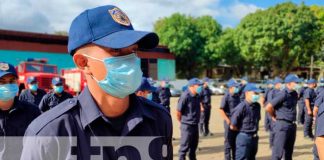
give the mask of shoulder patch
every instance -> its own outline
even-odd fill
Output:
[[[28,128],[28,130],[30,130],[36,134],[37,134],[49,123],[62,115],[72,109],[76,106],[77,106],[77,98],[71,98],[64,101],[55,107],[46,112],[42,114],[33,121]]]

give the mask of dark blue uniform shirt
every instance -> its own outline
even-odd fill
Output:
[[[68,93],[64,91],[61,94],[61,96],[59,96],[53,92],[51,92],[45,95],[41,101],[39,105],[39,110],[40,108],[41,112],[45,112],[56,106],[62,102],[69,98],[73,98],[73,96]]]
[[[162,87],[160,91],[159,96],[161,103],[163,106],[170,106],[170,101],[171,93],[169,88],[166,88]]]
[[[261,107],[259,103],[253,103],[249,104],[246,100],[242,102],[235,108],[231,117],[231,121],[232,125],[237,127],[238,128],[240,132],[249,133],[253,134],[257,132],[259,127],[258,126],[261,116]]]
[[[315,133],[316,137],[323,136],[324,136],[324,103],[322,103],[320,107],[319,105],[319,109],[316,120],[316,124]]]
[[[158,87],[156,91],[152,92],[152,101],[159,104],[161,103],[161,101],[159,97],[160,89],[160,87]]]
[[[324,104],[324,90],[323,90],[317,95],[314,106],[318,106],[319,107],[323,102]]]
[[[32,136],[36,136],[42,138],[42,136],[65,137],[76,137],[77,141],[77,147],[71,149],[72,154],[77,155],[77,159],[81,160],[89,160],[92,155],[103,155],[104,159],[115,160],[124,155],[128,159],[140,160],[141,158],[139,154],[140,150],[127,144],[133,141],[126,141],[126,144],[122,143],[123,139],[135,137],[136,145],[143,142],[136,142],[139,138],[159,137],[147,146],[142,146],[142,149],[149,152],[151,159],[172,159],[172,124],[171,117],[167,110],[160,105],[141,97],[138,97],[134,94],[130,95],[130,104],[128,109],[122,117],[112,119],[105,117],[96,104],[88,88],[85,88],[79,96],[65,101],[54,108],[43,114],[32,123],[28,128],[25,135],[25,139],[22,160],[26,160],[57,159],[58,155],[54,152],[50,152],[52,146],[57,146],[60,141],[39,141],[27,140]],[[90,144],[97,143],[104,146],[103,141],[97,139],[104,136],[105,139],[114,138],[113,136],[117,136],[117,142],[120,146],[100,148]],[[90,138],[96,140],[90,142]],[[160,151],[164,148],[164,152]]]
[[[181,123],[183,123],[191,125],[195,125],[199,123],[200,115],[200,96],[198,95],[194,95],[187,89],[186,91],[182,93],[181,97],[179,98],[177,110],[182,113],[181,118]]]
[[[39,105],[44,95],[46,95],[46,92],[45,91],[41,89],[37,89],[36,94],[35,94],[29,89],[25,89],[27,90],[23,90],[19,97],[19,100],[28,102],[33,104],[37,106]]]
[[[323,91],[324,90],[324,86],[321,86],[317,88],[315,92],[316,92],[317,95],[319,95],[321,91]]]
[[[269,94],[273,89],[272,88],[268,88],[265,90],[264,97],[264,104],[266,104],[268,102],[269,98]]]
[[[239,94],[240,96],[240,100],[243,101],[245,100],[245,95],[244,90],[246,86],[247,85],[242,85],[240,88]]]
[[[203,89],[201,93],[201,101],[203,104],[210,105],[211,103],[211,101],[212,91],[207,87]]]
[[[268,102],[274,99],[278,94],[281,90],[277,89],[273,89],[269,92],[268,97]]]
[[[304,101],[304,94],[305,90],[309,87],[302,87],[299,91],[299,101],[305,102]]]
[[[303,95],[304,100],[307,99],[309,99],[310,104],[311,108],[314,107],[315,100],[317,95],[316,94],[315,90],[311,88],[307,88],[304,93],[304,97]]]
[[[289,90],[288,88],[283,89],[285,90],[280,91],[277,95],[273,100],[269,101],[269,103],[271,103],[274,108],[276,117],[276,119],[281,120],[292,121],[290,122],[296,121],[296,105],[298,100],[298,96],[297,92],[293,90]]]
[[[231,116],[231,114],[233,110],[240,102],[240,96],[237,94],[232,95],[228,92],[226,92],[222,99],[220,107],[220,109],[223,109],[227,116]]]

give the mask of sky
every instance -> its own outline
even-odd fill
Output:
[[[154,22],[160,18],[172,15],[174,13],[178,12],[197,17],[195,16],[209,15],[215,18],[224,28],[237,26],[242,18],[248,14],[254,12],[259,9],[265,9],[280,3],[287,2],[287,0],[0,0],[0,29],[14,30],[41,33],[53,33],[57,31],[68,31],[72,20],[79,14],[86,9],[108,4],[116,5],[120,8],[127,14],[136,30],[152,31]],[[324,6],[324,0],[304,0],[303,2],[307,5],[317,5]],[[302,3],[302,0],[289,0],[297,4]]]

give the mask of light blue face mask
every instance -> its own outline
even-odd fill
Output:
[[[29,87],[31,91],[37,91],[38,87],[38,85],[36,84],[30,84],[30,87]]]
[[[293,89],[296,91],[300,91],[298,90],[301,89],[302,86],[300,84],[296,84]]]
[[[202,92],[203,86],[199,86],[196,90],[197,94],[200,94]]]
[[[63,92],[64,89],[63,86],[54,86],[54,91],[55,93],[59,93],[59,94]]]
[[[255,103],[259,101],[260,97],[260,95],[252,95],[252,102]]]
[[[14,98],[17,94],[19,90],[18,85],[16,84],[2,84],[4,85],[0,85],[0,100],[3,101],[8,101],[12,99],[14,99]]]
[[[143,73],[142,73],[140,65],[140,59],[135,55],[137,54],[133,53],[125,56],[113,57],[106,58],[102,60],[101,60],[97,58],[86,55],[83,56],[100,61],[104,63],[107,73],[104,79],[99,81],[93,76],[92,76],[94,80],[96,80],[101,89],[102,89],[107,93],[115,97],[122,98],[124,98],[129,95],[135,92],[138,87],[140,86],[142,78]]]
[[[237,87],[235,87],[234,90],[234,94],[237,94],[239,92],[239,88]]]
[[[153,98],[153,97],[152,93],[148,93],[150,94],[147,94],[146,98],[149,100],[152,100]]]

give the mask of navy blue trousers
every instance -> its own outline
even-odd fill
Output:
[[[227,125],[225,121],[224,122],[224,132],[225,130],[224,136],[225,140],[224,143],[225,149],[224,147],[225,160],[230,160],[235,159],[236,145],[236,139],[238,132],[230,130],[229,126]]]
[[[252,134],[248,134],[241,132],[239,133],[238,134],[236,140],[236,156],[235,160],[255,160],[258,148],[258,136],[256,136]]]
[[[198,126],[199,125],[192,125],[181,123],[181,136],[180,143],[179,156],[179,160],[185,160],[187,152],[189,152],[189,159],[192,160],[196,160],[196,150],[198,146],[199,135]]]
[[[209,128],[210,115],[211,113],[210,109],[205,109],[202,113],[201,111],[200,124],[199,122],[200,133],[204,135],[208,135],[210,133]]]

